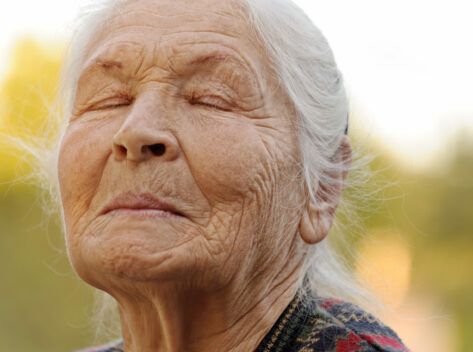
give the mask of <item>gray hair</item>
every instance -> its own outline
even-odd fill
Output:
[[[301,9],[290,0],[237,0],[243,10],[242,14],[261,45],[266,51],[273,71],[280,86],[292,103],[297,116],[297,123],[299,138],[299,146],[302,157],[301,174],[308,191],[308,196],[312,202],[317,202],[320,195],[319,184],[328,185],[328,190],[339,181],[331,179],[332,174],[347,171],[348,165],[333,158],[344,136],[348,113],[348,103],[342,76],[336,65],[333,54],[325,38]],[[300,280],[300,286],[304,293],[338,298],[350,301],[366,306],[370,297],[368,293],[360,287],[346,266],[347,259],[340,256],[334,248],[333,239],[327,239],[309,248],[303,270],[306,280]],[[80,21],[70,47],[68,60],[63,73],[63,81],[61,85],[61,96],[63,115],[69,116],[71,111],[77,85],[79,70],[85,50],[95,32],[105,19],[126,0],[103,0],[86,11]],[[49,175],[49,185],[56,185],[50,189],[53,199],[59,204],[56,169],[59,142],[67,122],[63,117],[59,123],[58,141],[52,149],[52,164],[42,170],[56,170]],[[340,222],[340,215],[350,218],[350,207],[345,199],[341,199],[337,218],[332,228],[330,237],[337,236],[343,245],[343,227]],[[103,331],[104,316],[115,307],[110,298],[106,298],[97,305],[100,327]],[[359,187],[355,177],[350,176],[348,187]],[[36,156],[39,161],[44,160],[44,154]]]

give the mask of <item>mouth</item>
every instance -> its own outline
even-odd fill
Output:
[[[126,193],[115,198],[100,211],[99,216],[104,215],[136,215],[158,217],[164,218],[177,217],[184,217],[184,214],[178,211],[173,205],[163,201],[151,194],[147,193],[140,194]]]

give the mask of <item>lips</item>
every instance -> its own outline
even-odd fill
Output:
[[[151,194],[147,193],[140,194],[126,193],[115,198],[100,211],[99,215],[105,215],[113,212],[122,211],[155,211],[165,215],[173,215],[182,217],[185,216],[172,205],[163,201]]]

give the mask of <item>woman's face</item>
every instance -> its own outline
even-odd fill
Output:
[[[58,170],[64,213],[68,250],[75,269],[83,279],[98,287],[106,287],[108,281],[125,280],[142,281],[185,280],[193,285],[222,285],[236,276],[262,271],[274,261],[288,255],[298,224],[286,220],[298,218],[299,211],[295,205],[301,199],[297,179],[297,153],[292,111],[272,78],[263,51],[252,41],[245,22],[237,16],[233,5],[222,0],[190,1],[173,0],[153,1],[131,1],[114,15],[88,47],[83,64],[72,115],[61,144]]]

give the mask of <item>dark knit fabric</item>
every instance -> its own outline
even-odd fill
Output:
[[[259,345],[255,352],[315,352],[319,351],[352,352],[384,351],[389,352],[404,352],[408,351],[395,332],[368,313],[353,304],[330,298],[322,298],[318,297],[306,303],[302,303],[297,296],[286,309],[268,334]]]
[[[321,352],[325,351],[336,352],[373,352],[377,351],[394,352],[404,352],[408,351],[395,332],[374,317],[353,304],[334,299],[318,297],[305,303],[297,296],[284,311],[270,331],[260,343],[255,352]],[[122,340],[117,342],[102,346],[86,349],[78,352],[124,352]]]

